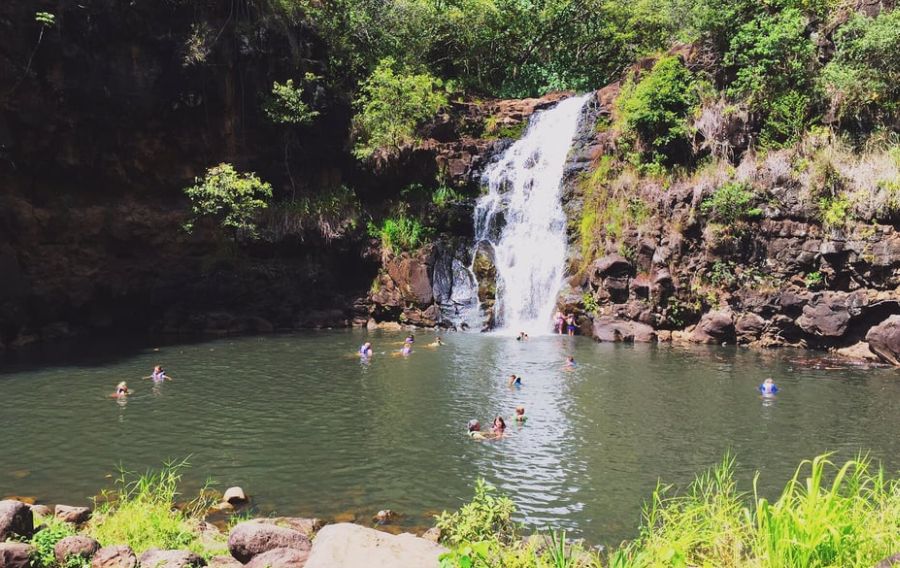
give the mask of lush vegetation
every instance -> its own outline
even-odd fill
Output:
[[[726,456],[722,463],[697,477],[684,494],[674,493],[671,487],[660,485],[645,505],[639,537],[601,555],[576,546],[560,545],[560,535],[552,533],[542,548],[534,540],[519,540],[516,526],[510,520],[514,507],[479,481],[474,500],[455,513],[444,513],[437,519],[445,542],[453,550],[443,558],[445,567],[588,567],[637,568],[668,567],[799,568],[852,567],[868,568],[895,552],[900,543],[900,481],[891,478],[864,457],[836,466],[825,455],[802,463],[774,502],[758,494],[755,481],[751,492],[740,491],[736,482],[734,458]]]
[[[113,491],[106,492],[97,500],[95,513],[86,530],[88,534],[96,539],[103,545],[128,544],[138,554],[150,548],[173,549],[188,549],[205,556],[210,556],[218,552],[209,548],[209,544],[200,539],[198,527],[210,507],[214,504],[211,494],[204,490],[195,498],[182,503],[179,487],[184,470],[188,465],[186,461],[166,463],[160,470],[146,472],[140,475],[122,470]]]
[[[58,542],[64,538],[75,534],[75,528],[70,524],[59,520],[51,516],[36,519],[43,527],[35,533],[31,540],[34,551],[32,555],[32,562],[35,568],[52,568],[56,566],[55,547]],[[68,559],[66,566],[60,568],[85,568],[90,565],[90,561],[79,556],[73,556]]]
[[[383,220],[380,224],[370,223],[368,227],[370,236],[380,239],[383,251],[396,254],[405,251],[412,251],[424,243],[428,236],[428,231],[417,218],[410,217],[405,214],[401,214],[396,217],[390,217]]]
[[[262,181],[253,173],[238,173],[231,164],[222,163],[207,170],[206,176],[196,178],[196,184],[183,190],[192,202],[192,217],[184,226],[190,232],[198,218],[209,217],[213,219],[223,228],[229,231],[234,238],[245,236],[253,237],[257,235],[256,215],[268,206],[268,201],[272,196],[271,184]]]

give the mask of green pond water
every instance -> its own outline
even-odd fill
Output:
[[[138,347],[107,343],[7,356],[0,364],[0,495],[36,496],[39,502],[81,504],[110,484],[118,463],[136,471],[159,466],[165,459],[189,457],[193,467],[185,474],[188,493],[212,477],[220,489],[239,484],[251,495],[259,514],[315,515],[326,518],[354,514],[362,521],[384,507],[403,513],[404,527],[430,526],[433,512],[456,507],[470,498],[473,481],[480,475],[498,486],[519,504],[519,519],[532,527],[555,526],[569,529],[595,543],[611,543],[636,535],[641,506],[659,480],[683,485],[731,449],[737,457],[740,477],[748,491],[753,470],[761,470],[760,488],[770,494],[785,483],[801,459],[832,450],[840,460],[866,450],[893,472],[900,464],[899,371],[892,369],[841,368],[803,352],[601,344],[582,338],[544,337],[522,342],[498,335],[447,334],[445,348],[425,349],[433,334],[417,333],[417,349],[408,359],[381,353],[399,349],[403,334],[327,331],[292,335],[236,338],[171,345]],[[474,442],[465,435],[465,423],[472,417],[487,425],[495,415],[511,416],[519,403],[527,407],[528,423],[499,442]],[[177,380],[158,385],[139,379],[161,362]],[[754,388],[771,375],[782,389],[774,400],[763,400]],[[376,357],[364,364],[353,354],[365,339],[374,342]],[[137,392],[123,402],[107,397],[121,379]],[[524,386],[512,390],[506,385],[509,372],[524,376]],[[579,361],[574,371],[562,368],[567,354]]]

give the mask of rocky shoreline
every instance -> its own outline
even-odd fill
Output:
[[[358,524],[343,522],[327,524],[316,518],[282,517],[249,518],[235,524],[224,532],[217,525],[205,520],[198,523],[194,529],[206,553],[200,554],[193,550],[152,548],[135,552],[128,543],[103,545],[84,531],[93,514],[90,508],[58,505],[52,510],[44,505],[34,505],[12,499],[0,500],[0,568],[36,568],[36,548],[26,541],[44,528],[50,520],[69,524],[75,533],[57,540],[53,548],[56,566],[90,566],[94,568],[198,568],[204,566],[219,568],[331,568],[339,566],[349,568],[420,568],[439,565],[438,557],[448,551],[437,543],[440,533],[433,528],[420,537],[410,533],[393,534]],[[246,498],[240,488],[231,488],[223,495],[223,508],[246,503]],[[372,522],[390,523],[395,513],[382,510]],[[226,547],[228,555],[217,553]]]

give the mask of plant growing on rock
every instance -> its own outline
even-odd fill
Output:
[[[744,221],[758,217],[762,214],[762,210],[754,206],[756,197],[749,185],[739,182],[730,182],[721,186],[709,197],[703,200],[701,204],[701,211],[709,216],[711,220],[727,225],[731,225],[740,221]]]
[[[405,213],[393,218],[385,219],[380,225],[370,222],[368,226],[369,236],[380,239],[383,251],[395,254],[406,251],[413,251],[424,243],[428,235],[428,231],[418,219],[408,217]]]
[[[272,196],[271,184],[262,181],[253,173],[238,173],[231,164],[222,163],[207,170],[205,176],[196,178],[195,185],[185,188],[184,192],[192,201],[192,218],[183,226],[188,232],[192,230],[196,221],[202,217],[212,217],[224,228],[230,231],[235,240],[240,236],[256,237],[257,228],[254,218],[260,211],[268,206],[268,201]]]
[[[72,524],[57,520],[54,516],[43,519],[44,528],[35,533],[31,540],[34,551],[32,557],[32,562],[35,568],[50,568],[56,566],[55,547],[58,542],[64,538],[75,534],[75,530]],[[79,556],[72,556],[66,568],[80,568],[91,563]]]

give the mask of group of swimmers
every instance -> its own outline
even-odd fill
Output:
[[[150,376],[144,377],[142,379],[149,379],[156,383],[172,380],[172,377],[168,375],[160,365],[156,365],[153,370]],[[115,398],[123,398],[133,393],[129,388],[126,381],[121,381],[116,387],[115,392],[109,396]]]
[[[555,332],[561,335],[566,333],[570,336],[574,336],[577,328],[576,323],[575,315],[571,313],[565,314],[558,310],[554,316]]]
[[[406,357],[412,354],[415,341],[414,335],[410,334],[405,338],[402,348],[394,354]],[[358,351],[359,357],[364,360],[368,360],[374,353],[372,343],[367,341],[362,344]],[[441,347],[445,344],[439,335],[433,342],[426,345],[426,347],[431,348]]]
[[[498,415],[494,420],[490,432],[482,432],[480,423],[477,419],[473,419],[468,422],[467,428],[469,437],[475,440],[490,440],[503,438],[505,436],[506,422],[502,416]],[[527,420],[524,406],[519,405],[515,409],[515,413],[513,420],[519,425],[524,425]]]

